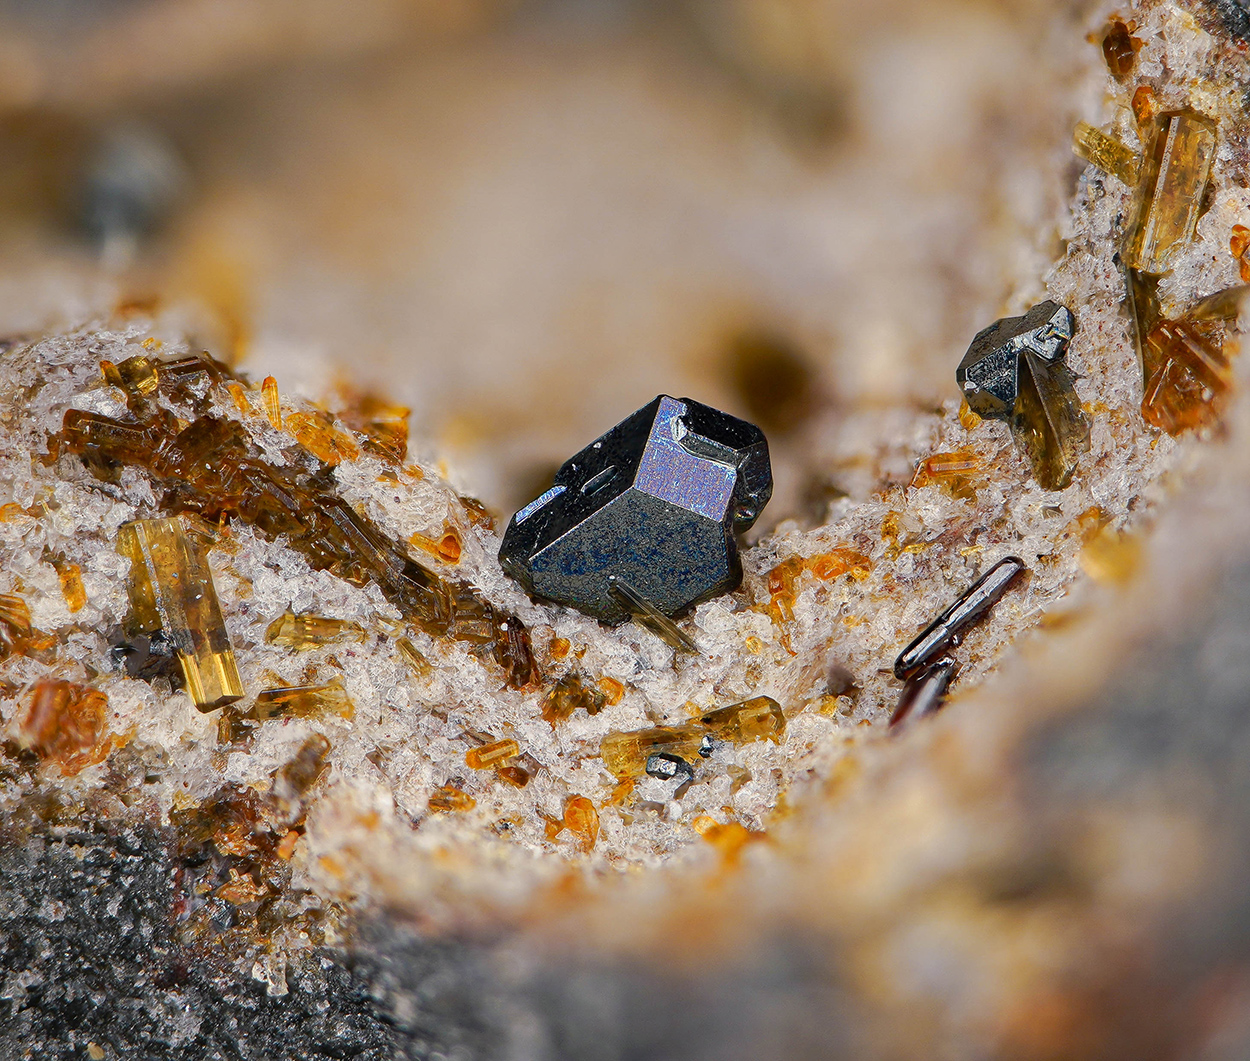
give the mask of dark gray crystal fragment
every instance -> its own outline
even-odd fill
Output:
[[[736,588],[742,577],[735,535],[751,527],[771,495],[772,481],[767,442],[758,427],[697,402],[660,395],[562,465],[550,490],[512,516],[499,554],[502,567],[534,596],[573,607],[614,626],[634,616],[623,601],[637,597],[663,616],[672,616],[699,602]]]
[[[972,410],[982,417],[1005,420],[1012,414],[1018,392],[1019,362],[1026,352],[1051,362],[1061,359],[1074,330],[1074,318],[1070,311],[1047,299],[1022,316],[1001,319],[977,334],[957,369],[956,378]]]

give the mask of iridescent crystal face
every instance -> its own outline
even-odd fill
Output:
[[[632,613],[625,600],[636,597],[667,617],[697,602],[735,588],[742,578],[734,534],[751,526],[771,495],[772,483],[767,443],[759,428],[691,400],[660,396],[563,464],[552,488],[512,517],[499,555],[503,567],[534,595],[573,607],[609,623],[623,623]]]

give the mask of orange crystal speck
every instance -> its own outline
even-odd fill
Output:
[[[514,740],[509,738],[500,740],[478,747],[470,749],[465,755],[466,763],[472,769],[491,769],[520,754],[519,744]]]

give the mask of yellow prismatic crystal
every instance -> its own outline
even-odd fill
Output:
[[[1237,320],[1248,295],[1250,295],[1250,284],[1243,284],[1222,290],[1204,298],[1189,309],[1185,315],[1186,319],[1196,322],[1230,320]]]
[[[466,754],[466,764],[471,768],[480,770],[493,768],[501,765],[520,754],[519,744],[514,739],[503,739],[469,750]]]
[[[70,612],[75,613],[85,606],[87,598],[81,575],[81,567],[74,563],[60,559],[54,559],[52,563],[58,575],[63,596]]]
[[[406,637],[400,637],[396,642],[396,647],[412,671],[419,677],[425,677],[432,673],[433,668],[430,662],[411,640]]]
[[[333,714],[347,720],[354,718],[354,705],[340,679],[335,679],[325,684],[274,688],[261,691],[247,717],[263,720],[277,716],[307,718],[318,718]]]
[[[262,399],[266,416],[273,428],[281,430],[282,420],[278,387],[276,379],[268,375],[261,383]]]
[[[606,767],[617,776],[640,776],[645,772],[647,760],[652,754],[663,753],[691,761],[697,760],[708,739],[742,744],[764,739],[779,742],[785,731],[785,719],[778,702],[767,696],[761,696],[706,713],[686,723],[627,732],[614,731],[607,734],[601,742],[600,753]]]
[[[365,640],[365,632],[360,625],[352,621],[331,618],[314,614],[295,614],[289,610],[269,624],[265,636],[267,642],[298,651],[347,640],[361,642]]]
[[[1216,145],[1216,128],[1209,119],[1189,113],[1170,113],[1160,117],[1151,150],[1144,160],[1138,194],[1137,218],[1125,254],[1127,266],[1149,273],[1160,273],[1168,270],[1173,253],[1193,238],[1201,204],[1209,178]]]
[[[200,711],[209,711],[240,699],[244,691],[206,558],[186,533],[179,518],[140,520],[122,526],[118,531],[117,551],[131,560],[130,596],[134,623],[143,633],[161,629],[173,641],[189,692]]]
[[[1074,133],[1073,149],[1077,155],[1096,167],[1114,176],[1130,187],[1136,186],[1142,162],[1137,153],[1121,141],[1082,121],[1077,124]]]

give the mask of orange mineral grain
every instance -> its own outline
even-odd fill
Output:
[[[431,796],[428,805],[431,812],[464,812],[473,808],[476,804],[476,800],[453,783],[447,783],[437,788]]]
[[[328,466],[334,467],[346,460],[356,460],[360,455],[360,448],[351,436],[335,428],[332,418],[326,413],[301,411],[288,414],[285,418],[285,429],[306,449]]]
[[[479,770],[492,769],[521,754],[517,741],[510,739],[502,739],[469,750],[465,755],[466,763],[470,768]]]
[[[272,376],[266,376],[262,382],[261,389],[262,401],[267,419],[274,428],[280,430],[282,426],[282,418],[279,391],[276,379]]]
[[[553,839],[562,831],[568,831],[584,851],[590,851],[594,847],[598,837],[599,827],[599,815],[593,803],[586,796],[571,796],[565,803],[562,821],[548,824],[547,835],[549,839]]]
[[[1231,366],[1221,347],[1206,337],[1195,325],[1182,321],[1162,321],[1152,329],[1143,345],[1143,363],[1145,382],[1141,407],[1143,419],[1175,436],[1187,430],[1203,427],[1217,420],[1232,380]]]
[[[43,758],[58,764],[63,776],[74,776],[87,766],[103,761],[111,747],[107,731],[108,700],[104,693],[87,686],[63,680],[36,682],[31,691],[26,714],[21,727],[23,741]]]
[[[86,592],[81,577],[81,569],[79,565],[71,562],[60,560],[54,560],[53,564],[58,576],[63,596],[70,612],[75,613],[82,609],[87,602]]]

